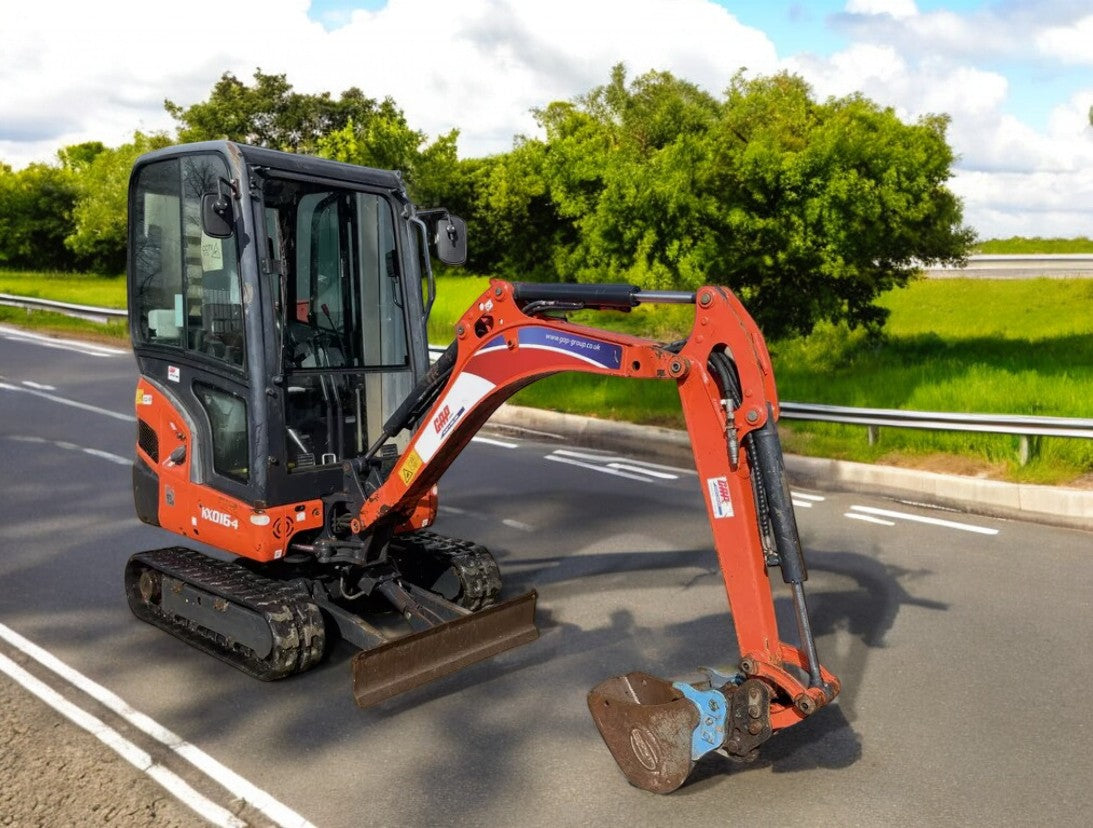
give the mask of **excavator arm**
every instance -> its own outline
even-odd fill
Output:
[[[740,672],[729,677],[709,670],[708,679],[697,683],[671,682],[638,672],[604,681],[589,694],[589,707],[603,737],[631,784],[663,793],[682,785],[696,760],[713,749],[741,759],[753,759],[759,742],[808,716],[837,696],[839,681],[819,663],[803,590],[807,575],[775,427],[779,406],[769,355],[757,326],[734,295],[725,287],[705,286],[694,293],[645,292],[628,285],[536,285],[494,281],[457,323],[454,342],[385,426],[377,447],[406,427],[413,429],[411,440],[385,481],[365,497],[357,518],[362,532],[408,520],[457,456],[498,407],[515,392],[537,379],[564,371],[676,382],[740,650]],[[586,308],[627,310],[643,303],[694,304],[693,330],[684,342],[666,345],[633,336],[570,324],[554,314]],[[784,641],[776,618],[769,572],[775,566],[791,591],[797,625],[797,644]],[[358,683],[367,683],[364,661],[354,666]]]

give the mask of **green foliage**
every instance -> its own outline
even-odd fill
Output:
[[[1084,254],[1093,253],[1093,240],[1083,236],[1075,238],[1012,237],[1005,239],[989,239],[976,244],[974,252],[982,254],[1035,254],[1039,255],[1062,254]]]
[[[500,227],[510,237],[523,228],[530,243],[516,255],[534,255],[531,263],[504,257],[498,264],[506,274],[545,275],[565,281],[626,281],[648,288],[693,288],[708,282],[728,284],[739,294],[772,337],[808,332],[818,320],[841,321],[879,331],[886,313],[874,300],[892,287],[906,283],[922,263],[962,261],[974,233],[961,225],[961,204],[945,186],[954,157],[945,140],[947,118],[932,115],[911,126],[860,95],[817,103],[803,80],[787,74],[747,81],[737,75],[721,101],[664,71],[646,74],[627,84],[622,66],[614,68],[610,82],[576,101],[553,103],[536,113],[546,140],[526,141],[494,165],[484,196],[495,210],[506,210],[510,227]],[[549,226],[528,234],[536,215]]]
[[[344,128],[349,122],[366,123],[380,107],[375,100],[367,97],[358,87],[345,90],[337,100],[328,92],[312,95],[295,92],[285,76],[265,74],[259,69],[254,72],[254,86],[249,86],[227,71],[213,87],[208,100],[184,107],[169,100],[164,101],[167,112],[179,122],[178,138],[180,142],[226,139],[285,151],[317,154],[321,137]]]
[[[127,188],[129,176],[136,158],[145,152],[168,145],[171,141],[163,134],[147,135],[134,133],[133,141],[115,149],[101,149],[83,162],[83,169],[77,178],[78,198],[72,213],[73,229],[63,242],[90,270],[112,275],[123,272],[125,267],[127,206]]]
[[[387,98],[377,111],[363,121],[351,120],[342,127],[320,138],[317,144],[317,154],[335,160],[371,167],[401,171],[409,193],[416,202],[425,205],[439,204],[437,200],[455,187],[454,177],[458,169],[457,145],[458,131],[453,129],[426,146],[427,136],[422,132],[411,129],[402,112]]]
[[[72,227],[72,215],[77,199],[77,186],[75,176],[71,170],[43,164],[33,164],[18,172],[13,172],[7,167],[0,168],[0,264],[8,267],[70,270],[77,262],[63,244]]]

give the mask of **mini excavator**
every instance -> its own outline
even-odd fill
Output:
[[[437,292],[431,258],[454,266],[466,260],[466,222],[444,210],[415,208],[399,174],[220,140],[159,149],[136,160],[129,188],[128,308],[139,378],[134,399],[138,423],[132,481],[138,518],[192,542],[133,554],[124,571],[124,592],[135,616],[263,681],[283,678],[315,666],[334,636],[352,645],[353,693],[363,708],[536,638],[535,592],[503,600],[499,566],[484,546],[435,533],[439,478],[503,401],[536,379],[564,371],[669,381],[677,384],[740,651],[739,672],[706,671],[698,681],[671,681],[638,672],[607,679],[588,694],[591,716],[628,782],[664,794],[683,785],[696,761],[712,750],[746,762],[771,735],[806,718],[836,697],[840,682],[819,663],[805,599],[805,566],[775,426],[779,405],[769,355],[755,322],[728,288],[710,285],[693,292],[649,291],[622,284],[533,284],[494,280],[458,321],[450,347],[431,362],[425,324]],[[693,305],[694,327],[686,340],[669,344],[573,324],[564,315],[582,309],[629,310],[645,302]],[[776,568],[791,593],[797,629],[795,645],[779,633],[769,575]]]

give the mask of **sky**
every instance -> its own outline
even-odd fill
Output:
[[[739,69],[750,77],[786,70],[804,77],[820,100],[860,92],[910,122],[930,112],[951,115],[949,140],[959,157],[950,186],[963,200],[966,220],[983,239],[1013,236],[1093,237],[1093,4],[1088,0],[819,0],[815,2],[700,0],[187,0],[185,4],[116,0],[101,4],[53,0],[0,3],[0,161],[18,170],[33,162],[54,162],[59,148],[89,140],[120,146],[137,131],[173,130],[177,125],[164,111],[164,98],[184,106],[207,99],[215,83],[226,70],[250,83],[255,71],[284,75],[297,92],[338,94],[355,85],[375,99],[391,96],[414,127],[433,137],[458,127],[460,156],[472,157],[507,151],[517,135],[540,135],[531,110],[556,100],[569,100],[607,82],[612,65],[624,63],[631,78],[650,70],[666,70],[719,96]]]

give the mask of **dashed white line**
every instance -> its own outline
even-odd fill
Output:
[[[43,384],[27,380],[23,380],[21,384],[30,388],[43,391],[53,391],[58,390],[53,385]]]
[[[105,409],[92,405],[72,400],[32,388],[25,388],[0,381],[0,389],[34,395],[51,401],[125,421],[132,422],[137,421],[135,416]]]
[[[48,445],[52,445],[65,450],[76,451],[121,465],[129,466],[133,463],[132,458],[124,457],[99,449],[81,446],[67,441],[52,441],[36,436],[9,435],[8,439],[18,442]]]
[[[933,525],[986,535],[997,535],[1000,530],[955,521],[871,507],[852,505],[851,511],[857,513]]]
[[[121,717],[144,733],[167,747],[223,787],[236,798],[244,800],[280,825],[290,828],[311,828],[311,823],[294,811],[196,747],[144,714],[134,709],[116,694],[70,667],[50,653],[4,625],[0,623],[0,637]]]

